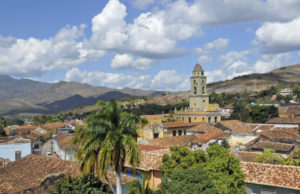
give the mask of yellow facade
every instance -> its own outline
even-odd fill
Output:
[[[221,115],[219,111],[220,109],[218,104],[209,104],[209,96],[207,92],[206,77],[204,76],[204,72],[202,68],[199,64],[196,64],[191,77],[191,88],[189,98],[189,107],[183,110],[179,111],[175,110],[174,115],[176,121],[188,123],[201,122],[205,122],[210,124],[214,124],[221,121]]]

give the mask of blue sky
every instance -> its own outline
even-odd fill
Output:
[[[27,78],[40,81],[53,82],[65,80],[115,88],[127,87],[145,89],[180,91],[189,89],[189,77],[195,64],[200,63],[205,70],[209,82],[230,79],[236,76],[252,73],[264,73],[276,68],[299,63],[300,53],[300,1],[296,0],[283,1],[279,0],[183,0],[91,0],[87,1],[71,0],[60,1],[56,0],[47,1],[31,0],[24,1],[18,0],[2,0],[0,4],[0,72],[18,78]]]

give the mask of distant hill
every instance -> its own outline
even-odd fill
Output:
[[[63,81],[56,83],[47,83],[35,81],[27,79],[15,79],[6,75],[0,75],[0,115],[4,116],[11,115],[15,115],[21,113],[57,113],[57,112],[70,109],[94,104],[99,100],[107,101],[113,98],[118,100],[122,98],[136,96],[147,96],[154,97],[163,93],[165,93],[160,91],[144,90],[126,88],[122,89],[112,89],[104,87],[98,87],[87,84],[83,84],[75,82],[67,82]]]
[[[300,83],[300,64],[297,64],[285,67],[284,67],[262,74],[252,74],[236,77],[231,80],[227,80],[208,84],[208,93],[214,92],[218,93],[227,92],[242,92],[246,90],[249,92],[254,91],[260,91],[272,86],[278,85],[280,83],[289,84],[296,83]],[[187,99],[190,91],[183,91],[185,92],[168,93],[164,96],[158,96],[151,99],[146,103],[154,103],[164,105],[171,103],[180,103],[183,99]]]
[[[61,111],[95,104],[98,100],[108,101],[111,98],[120,99],[125,97],[138,96],[149,96],[153,97],[142,103],[154,103],[164,105],[172,103],[180,103],[183,99],[187,99],[189,91],[179,92],[168,92],[148,90],[143,90],[126,88],[122,89],[112,89],[104,87],[100,87],[74,82],[67,82],[63,81],[56,83],[47,83],[24,79],[15,79],[6,75],[0,75],[0,115],[13,115],[31,113],[56,113]],[[228,92],[255,91],[259,91],[280,83],[290,84],[291,83],[300,83],[300,64],[284,67],[262,74],[251,74],[237,77],[230,80],[222,81],[208,84],[208,91],[217,93]]]

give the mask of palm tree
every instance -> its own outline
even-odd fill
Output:
[[[137,179],[130,183],[128,189],[128,194],[151,194],[155,193],[151,190],[150,186],[150,182],[149,181],[151,177],[150,178],[150,174],[145,172],[145,173],[142,174],[142,183],[138,180]]]
[[[139,156],[139,151],[136,140],[137,136],[137,125],[139,121],[139,117],[126,113],[122,113],[115,100],[110,100],[104,107],[102,111],[89,116],[86,120],[86,126],[83,128],[78,130],[73,140],[73,144],[80,143],[80,147],[76,152],[77,159],[81,160],[81,170],[85,173],[93,172],[97,175],[105,177],[114,193],[114,189],[106,176],[106,172],[109,166],[117,174],[116,183],[116,193],[118,194],[122,193],[122,180],[120,175],[123,170],[125,161],[127,159],[131,166],[135,168],[137,164]]]

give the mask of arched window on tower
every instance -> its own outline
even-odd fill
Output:
[[[204,73],[204,72],[202,71],[201,73],[203,77]]]
[[[203,85],[202,89],[202,93],[205,94],[205,90],[204,92],[205,88]]]
[[[194,87],[194,94],[197,94],[197,89],[198,88]]]
[[[196,80],[194,80],[194,84],[196,84]]]

